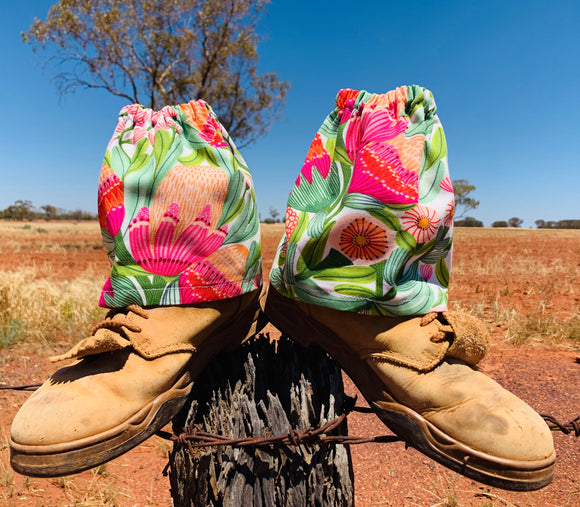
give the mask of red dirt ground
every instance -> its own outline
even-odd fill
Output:
[[[551,414],[564,423],[580,415],[580,370],[578,342],[565,341],[557,345],[544,345],[533,339],[530,344],[515,346],[505,342],[505,327],[493,325],[490,315],[491,300],[496,300],[524,312],[534,312],[539,303],[561,318],[579,317],[577,284],[580,265],[580,235],[509,236],[509,243],[494,231],[482,230],[480,234],[459,229],[456,233],[455,262],[459,272],[452,280],[451,298],[466,308],[480,304],[484,305],[484,319],[491,326],[493,344],[491,351],[481,364],[481,370],[528,403],[539,412]],[[488,487],[449,471],[413,449],[406,449],[403,443],[352,446],[355,481],[356,506],[469,506],[580,506],[580,439],[555,431],[554,438],[558,459],[554,482],[540,491],[520,493]],[[0,505],[14,506],[113,505],[126,506],[171,505],[168,479],[161,474],[166,462],[167,443],[155,437],[96,471],[89,471],[63,479],[27,479],[6,468],[8,452],[6,444],[12,417],[30,393],[14,391],[0,391]],[[26,256],[0,256],[0,271],[35,265],[38,274],[50,278],[70,278],[75,269],[83,271],[88,269],[103,277],[109,267],[102,249],[69,250],[59,263],[53,254],[35,254],[33,246]],[[512,275],[498,264],[496,275],[468,268],[481,256],[489,255],[498,249],[505,251],[507,262],[523,252],[548,264],[556,255],[566,259],[570,266],[567,283],[561,279],[549,288],[550,294],[541,291],[546,282],[534,282],[539,273],[531,273],[529,278]],[[42,357],[31,354],[23,344],[0,352],[0,383],[19,384],[41,382],[56,368]],[[349,434],[360,436],[389,434],[387,428],[373,415],[353,413],[349,417]],[[265,268],[269,269],[280,234],[279,225],[263,228]],[[345,376],[346,392],[352,396],[358,391]],[[89,242],[99,241],[97,235]]]

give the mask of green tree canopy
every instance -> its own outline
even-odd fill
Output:
[[[30,29],[22,34],[24,41],[31,44],[34,50],[45,49],[47,62],[57,65],[56,81],[62,94],[81,88],[103,89],[130,102],[140,103],[154,109],[202,98],[211,105],[227,130],[242,146],[250,143],[268,129],[284,102],[289,84],[278,79],[275,73],[258,74],[257,36],[256,27],[260,14],[269,0],[61,0],[50,8],[45,20],[35,19]]]
[[[509,227],[513,227],[518,228],[523,224],[524,220],[520,218],[516,217],[511,217],[507,222]]]

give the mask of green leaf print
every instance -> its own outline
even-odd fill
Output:
[[[364,194],[356,193],[349,193],[344,197],[343,201],[343,205],[350,208],[354,209],[363,210],[382,210],[385,208],[385,204],[375,198]]]
[[[445,262],[445,258],[442,258],[437,261],[436,265],[435,270],[436,275],[439,282],[444,288],[448,288],[449,282],[449,271]]]
[[[296,184],[292,190],[288,200],[288,206],[301,211],[317,212],[326,208],[333,202],[340,192],[340,180],[336,164],[332,164],[329,173],[325,179],[314,167],[312,170],[312,183],[309,183],[302,173],[300,179],[300,185]]]
[[[327,214],[325,210],[319,212],[313,217],[308,226],[307,230],[307,234],[312,238],[319,238],[322,233],[324,229],[324,224]]]
[[[320,263],[325,252],[329,236],[335,223],[334,220],[327,223],[318,239],[315,244],[311,254],[311,261],[313,266],[316,266]]]
[[[383,272],[383,280],[390,286],[395,286],[401,277],[406,263],[409,256],[409,252],[402,248],[397,248],[386,260]]]
[[[146,276],[140,275],[142,276],[135,276],[135,280],[144,293],[146,301],[146,305],[159,305],[167,283],[166,281],[166,277],[162,277],[158,275],[150,275]]]
[[[123,180],[130,165],[130,160],[124,150],[119,146],[113,146],[110,152],[110,162],[109,166],[114,169],[115,173]]]
[[[170,148],[172,140],[172,136],[169,131],[162,129],[158,129],[155,134],[154,143],[154,148],[153,150],[155,162],[155,166],[158,167],[164,159]]]
[[[418,244],[414,250],[410,254],[414,257],[420,257],[430,251],[433,247],[435,243],[435,239],[433,239],[428,242],[423,244]]]
[[[110,278],[113,294],[104,293],[105,304],[110,307],[124,307],[133,304],[137,304],[144,305],[145,303],[140,292],[133,279],[124,277],[125,276],[117,277],[112,273]]]
[[[114,250],[114,254],[116,258],[119,265],[130,264],[136,264],[136,262],[131,254],[128,250],[124,242],[122,233],[120,231],[114,238],[114,244],[115,242]]]
[[[446,257],[452,246],[452,237],[448,237],[450,238],[439,240],[436,238],[433,244],[432,249],[421,257],[421,262],[428,264],[434,264],[438,262],[438,260]]]
[[[399,230],[396,235],[395,240],[396,244],[401,248],[405,249],[409,251],[413,251],[416,247],[417,243],[413,235],[408,232],[403,230]]]
[[[148,162],[150,158],[147,152],[148,147],[150,146],[148,138],[146,136],[139,140],[135,148],[135,151],[131,159],[130,166],[130,171],[137,171],[141,169]]]
[[[160,302],[161,305],[179,305],[181,301],[181,297],[179,287],[179,278],[178,278],[169,284],[167,284],[162,294]]]
[[[183,165],[188,166],[195,166],[200,165],[204,163],[206,159],[206,151],[203,147],[199,149],[196,149],[191,153],[189,155],[177,158],[178,162]]]
[[[337,136],[338,127],[339,125],[338,114],[336,110],[334,110],[328,115],[319,129],[319,134],[323,135],[329,139],[335,139]]]
[[[426,166],[425,170],[428,170],[447,155],[447,148],[445,136],[442,128],[439,125],[435,130],[435,131],[430,142],[427,139],[425,142],[427,153],[428,153]]]
[[[405,133],[405,137],[409,138],[416,135],[422,135],[426,137],[431,132],[433,124],[433,119],[429,119],[424,121],[420,121],[416,123],[410,123]]]
[[[236,171],[231,177],[229,182],[227,191],[221,216],[215,228],[218,228],[231,222],[237,215],[241,213],[246,201],[241,197],[245,188],[245,180],[242,173],[240,171]]]
[[[335,249],[331,248],[327,256],[319,263],[314,266],[313,270],[318,272],[329,269],[335,268],[339,268],[343,266],[348,266],[352,265],[352,261]]]
[[[290,239],[290,243],[295,244],[299,241],[302,236],[306,231],[309,223],[309,213],[300,213],[297,225]]]
[[[203,149],[209,145],[206,141],[202,140],[197,129],[190,125],[184,114],[183,119],[181,123],[180,123],[183,129],[183,136],[187,141],[188,145],[195,150]]]
[[[443,161],[439,161],[432,169],[423,171],[419,179],[419,192],[420,198],[419,202],[422,204],[428,203],[437,197],[441,193],[440,184],[443,179],[444,179],[446,171],[446,166]]]
[[[386,301],[377,303],[391,315],[421,315],[426,313],[437,304],[438,299],[435,294],[431,289],[429,285],[415,280],[411,280],[398,286],[398,297],[396,301]]]
[[[398,231],[402,228],[399,220],[394,214],[389,211],[385,209],[377,210],[373,209],[369,209],[368,212],[370,215],[379,220],[384,224],[390,229],[394,231]]]
[[[346,284],[342,284],[334,287],[335,292],[342,295],[352,296],[361,298],[370,299],[375,297],[374,291],[367,288],[361,286]]]
[[[252,237],[258,232],[259,226],[259,219],[257,215],[257,211],[253,201],[248,202],[247,199],[245,204],[242,208],[241,212],[235,220],[229,224],[227,237],[226,237],[222,245],[241,243]]]
[[[359,284],[364,285],[372,283],[376,281],[376,273],[374,268],[370,266],[346,266],[332,269],[326,269],[313,275],[313,278],[317,280],[332,281],[343,281],[350,280]]]

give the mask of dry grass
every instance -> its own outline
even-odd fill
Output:
[[[96,319],[105,313],[96,306],[102,284],[100,280],[79,278],[69,281],[56,282],[37,277],[33,268],[9,272],[0,272],[0,348],[5,347],[18,340],[25,340],[31,343],[42,346],[52,343],[58,337],[77,337],[87,333]]]
[[[492,325],[503,328],[505,342],[517,345],[529,343],[572,346],[576,348],[580,347],[580,313],[578,303],[578,284],[580,280],[580,230],[465,229],[457,229],[451,283],[452,309],[469,312]]]

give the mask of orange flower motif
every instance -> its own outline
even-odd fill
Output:
[[[199,136],[211,146],[216,147],[227,147],[227,144],[224,140],[221,131],[221,126],[211,114],[210,110],[205,101],[201,100],[197,101],[193,100],[186,104],[183,104],[178,106],[186,116],[190,124],[195,127],[199,134]]]
[[[182,104],[178,106],[185,115],[186,115],[188,122],[198,130],[202,130],[204,125],[210,116],[210,113],[204,101],[197,101],[193,100],[185,104]]]
[[[363,218],[357,218],[351,222],[348,226],[343,229],[340,236],[339,247],[349,258],[354,259],[373,260],[378,259],[387,251],[387,235],[385,230]]]
[[[385,94],[377,94],[372,96],[366,103],[367,107],[375,108],[376,107],[383,109],[388,109],[392,112],[393,116],[397,117],[402,113],[404,113],[407,101],[407,87],[404,86],[388,92]]]
[[[98,189],[98,211],[99,221],[101,228],[106,230],[111,236],[115,236],[120,230],[125,214],[124,203],[123,186],[122,182],[107,164],[103,164]]]
[[[419,174],[422,161],[425,141],[425,137],[422,135],[417,135],[410,137],[406,137],[404,133],[403,133],[388,141],[392,145],[397,149],[402,164],[405,168],[418,174]]]
[[[339,92],[336,98],[336,107],[340,110],[344,109],[347,105],[349,101],[356,99],[356,98],[360,92],[356,90],[352,89],[343,89],[339,91]]]
[[[455,201],[453,198],[448,204],[445,211],[444,221],[444,225],[447,227],[451,227],[453,225],[455,212]]]
[[[320,135],[318,132],[313,140],[300,173],[297,179],[296,183],[299,187],[301,178],[304,177],[311,185],[312,181],[312,171],[315,167],[324,179],[328,176],[330,168],[331,161],[328,153],[325,149]]]
[[[299,217],[297,212],[295,210],[288,206],[286,212],[285,224],[287,241],[289,240],[294,232],[297,226]]]

